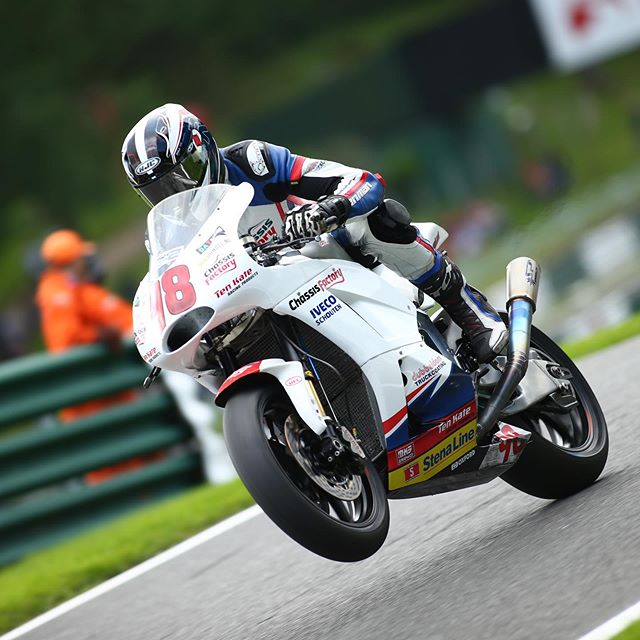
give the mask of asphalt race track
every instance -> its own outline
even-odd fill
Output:
[[[205,640],[291,639],[334,640],[491,638],[532,639],[577,638],[640,599],[640,388],[640,339],[635,339],[580,361],[582,370],[593,385],[609,420],[611,443],[609,461],[600,482],[576,496],[556,503],[530,498],[498,480],[488,485],[429,498],[392,502],[391,534],[381,551],[372,559],[353,565],[342,565],[321,559],[294,544],[262,515],[22,636],[29,639],[56,640]]]

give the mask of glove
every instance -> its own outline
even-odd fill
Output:
[[[351,204],[346,196],[336,195],[323,196],[318,202],[302,205],[291,210],[287,215],[285,222],[285,235],[291,240],[309,237],[313,237],[334,229],[345,222],[351,209]]]

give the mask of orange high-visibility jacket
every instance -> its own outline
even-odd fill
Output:
[[[97,284],[77,281],[63,270],[49,269],[42,275],[37,292],[36,299],[41,315],[41,326],[46,347],[49,351],[60,352],[75,346],[90,344],[99,340],[100,328],[107,327],[117,329],[124,338],[132,333],[132,309],[131,304]]]
[[[132,308],[129,303],[100,286],[93,283],[79,282],[63,270],[49,269],[42,274],[35,300],[40,310],[42,331],[46,347],[50,352],[60,352],[76,346],[91,344],[99,341],[101,328],[110,328],[118,330],[123,338],[132,334]],[[64,421],[70,421],[112,405],[132,398],[132,392],[124,392],[108,398],[92,401],[62,410],[59,416]]]

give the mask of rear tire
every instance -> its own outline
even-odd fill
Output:
[[[597,480],[605,465],[608,454],[608,435],[605,417],[591,388],[569,356],[547,336],[535,327],[531,329],[531,348],[538,350],[552,361],[569,370],[573,376],[570,382],[579,404],[566,419],[535,407],[514,416],[507,417],[505,421],[532,432],[531,438],[517,463],[500,477],[508,483],[526,493],[540,498],[557,499],[569,496],[587,487]]]
[[[386,539],[389,525],[389,511],[385,488],[373,465],[367,461],[364,473],[358,477],[362,483],[361,495],[353,501],[340,500],[326,492],[312,481],[292,455],[282,434],[282,426],[287,417],[295,412],[286,394],[278,384],[263,380],[241,389],[228,400],[224,413],[224,435],[230,456],[240,477],[255,500],[277,526],[304,547],[328,559],[349,562],[365,559],[377,551]]]

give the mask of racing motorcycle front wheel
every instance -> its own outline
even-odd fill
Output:
[[[278,384],[263,379],[240,388],[227,402],[223,420],[225,441],[235,468],[253,498],[276,525],[305,548],[328,559],[345,562],[359,561],[371,556],[380,548],[387,536],[389,524],[389,511],[385,488],[372,463],[365,460],[358,472],[343,465],[333,467],[320,461],[313,451],[318,438],[300,420],[286,394]]]
[[[551,363],[551,369],[557,377],[564,379],[564,394],[560,402],[546,401],[537,404],[513,416],[507,416],[506,421],[533,433],[530,441],[516,464],[500,477],[506,482],[528,494],[545,499],[560,499],[571,495],[587,487],[597,480],[605,465],[608,453],[608,432],[605,418],[594,392],[573,361],[557,344],[536,327],[531,328],[531,351],[536,353],[538,357]]]

